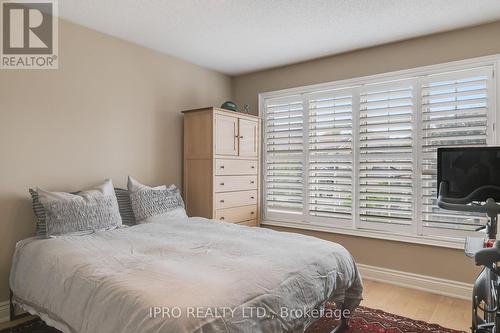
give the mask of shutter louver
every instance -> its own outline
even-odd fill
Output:
[[[359,213],[361,222],[369,222],[408,225],[412,224],[413,212],[412,194],[413,190],[413,144],[412,125],[414,108],[412,87],[410,83],[406,85],[397,84],[393,85],[385,85],[378,88],[371,87],[368,91],[361,93],[360,108],[359,141],[360,146],[359,177]]]
[[[485,222],[484,214],[478,214],[445,210],[437,208],[437,147],[467,146],[483,146],[487,145],[488,125],[488,81],[491,74],[486,71],[471,70],[454,73],[450,75],[438,75],[428,77],[422,85],[422,173],[421,177],[422,195],[422,218],[424,227],[465,230],[472,231],[480,224]]]
[[[309,144],[308,148],[309,154],[308,168],[309,176],[308,186],[309,196],[309,212],[311,216],[347,219],[352,219],[352,200],[353,182],[352,165],[353,161],[352,138],[352,95],[337,92],[337,97],[333,92],[328,94],[323,93],[317,97],[312,96],[309,100]]]
[[[265,173],[267,213],[283,213],[302,214],[303,208],[303,108],[301,96],[294,98],[271,99],[267,101],[266,108],[266,148],[266,168]]]

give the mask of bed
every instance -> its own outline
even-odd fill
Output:
[[[360,276],[353,259],[346,249],[338,244],[299,234],[279,232],[262,228],[252,228],[201,218],[192,218],[164,221],[160,218],[151,223],[75,236],[61,236],[50,239],[29,238],[18,243],[14,255],[10,278],[13,300],[30,313],[39,315],[47,324],[67,333],[109,333],[224,332],[302,332],[318,318],[309,310],[320,310],[328,300],[352,310],[360,303],[363,289]]]

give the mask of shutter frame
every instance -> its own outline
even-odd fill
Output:
[[[302,178],[304,167],[302,159],[304,126],[303,121],[303,105],[301,95],[265,99],[264,140],[263,140],[265,156],[263,160],[264,187],[265,191],[263,198],[265,207],[265,218],[302,220],[303,198],[303,182]]]
[[[427,76],[421,80],[422,106],[420,112],[422,116],[422,139],[420,143],[421,163],[420,188],[422,234],[438,235],[452,232],[465,235],[487,221],[483,214],[447,211],[437,207],[437,192],[436,173],[437,161],[436,152],[439,147],[484,146],[489,144],[491,106],[488,102],[492,94],[490,86],[493,74],[493,68],[485,67],[451,73],[447,73]]]
[[[308,132],[307,143],[308,149],[306,170],[307,174],[307,216],[313,221],[329,221],[336,226],[352,226],[354,214],[354,190],[353,186],[354,174],[353,119],[353,88],[327,91],[307,95],[307,104]]]
[[[415,114],[414,89],[413,80],[402,80],[386,83],[367,85],[360,90],[359,137],[359,161],[357,166],[359,183],[358,190],[359,200],[358,216],[360,227],[377,230],[410,233],[414,227],[415,205],[409,198],[413,198],[414,187],[414,146],[415,134],[414,130]]]

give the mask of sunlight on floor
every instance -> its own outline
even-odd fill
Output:
[[[372,308],[376,308],[391,313],[431,323],[435,323],[447,328],[459,330],[470,331],[471,311],[471,302],[466,300],[457,299],[416,290],[405,288],[383,283],[365,280],[364,282],[365,290],[362,305]]]

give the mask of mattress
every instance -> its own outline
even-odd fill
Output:
[[[32,313],[40,315],[48,324],[65,332],[80,333],[106,333],[229,332],[300,332],[317,319],[317,315],[326,301],[340,302],[352,310],[360,303],[363,289],[360,276],[352,257],[345,248],[338,244],[299,234],[279,232],[262,228],[253,228],[199,218],[160,221],[80,236],[62,236],[50,239],[31,238],[19,242],[16,246],[10,278],[14,301]]]

